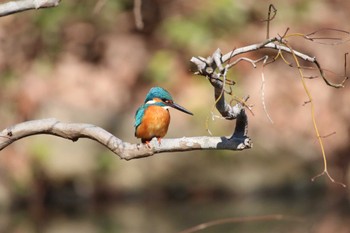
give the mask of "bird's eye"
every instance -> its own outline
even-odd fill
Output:
[[[169,103],[169,100],[165,99],[162,99],[163,102],[168,103]]]

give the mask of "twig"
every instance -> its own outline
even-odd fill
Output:
[[[265,79],[264,70],[264,66],[262,67],[261,78],[262,81],[261,86],[261,98],[263,109],[267,117],[271,124],[273,124],[274,123],[269,113],[268,113],[265,101]],[[267,59],[263,62],[266,64]]]
[[[293,58],[296,64],[301,80],[304,89],[308,97],[308,100],[310,104],[311,115],[312,121],[314,128],[320,147],[324,163],[324,168],[323,172],[317,175],[310,180],[314,181],[317,178],[325,174],[326,174],[329,179],[334,183],[338,184],[344,187],[346,187],[346,185],[342,183],[335,181],[328,172],[327,159],[324,147],[322,138],[320,135],[317,123],[316,124],[315,111],[314,102],[311,94],[305,82],[303,72],[298,59],[294,52],[293,53],[294,50],[288,44],[284,44],[292,51]]]
[[[231,105],[233,101],[239,102],[242,106],[249,110],[250,114],[251,113],[254,117],[255,115],[252,109],[253,107],[253,105],[248,105],[247,102],[250,97],[249,95],[245,96],[244,98],[239,98],[235,96],[234,95],[230,102]]]
[[[254,216],[248,217],[239,217],[225,218],[211,221],[200,224],[177,233],[191,233],[200,231],[208,228],[213,226],[231,223],[255,222],[260,221],[283,221],[281,220],[288,221],[302,222],[302,219],[294,217],[281,215],[279,214],[275,214],[277,215]]]
[[[306,35],[302,34],[298,34],[308,40],[321,44],[330,45],[337,45],[346,42],[350,40],[350,36],[349,38],[350,33],[347,31],[339,29],[329,28],[322,28]],[[322,32],[323,31],[330,31],[337,32],[343,34],[347,34],[348,36],[344,38],[338,37],[325,37],[319,36],[319,37],[313,36],[316,35],[318,33]],[[321,40],[326,41],[330,40],[331,41],[336,41],[332,43],[320,42]]]
[[[246,115],[243,108],[238,115],[239,121],[237,121],[234,133],[231,137],[188,137],[169,139],[162,139],[160,146],[156,139],[152,140],[149,147],[145,144],[132,144],[121,140],[105,130],[94,125],[79,123],[63,123],[53,118],[23,122],[7,128],[0,132],[0,150],[1,150],[18,140],[25,137],[41,134],[47,134],[65,138],[74,142],[81,138],[86,138],[94,140],[102,144],[122,159],[129,160],[151,156],[158,153],[171,152],[177,152],[197,150],[215,149],[234,150],[241,150],[253,147],[251,141],[247,136],[246,130],[241,127],[246,127],[247,123]]]
[[[135,21],[136,27],[137,29],[142,30],[144,27],[143,19],[142,14],[142,0],[134,0],[134,7],[133,9]]]
[[[254,60],[244,57],[239,58],[235,61],[229,64],[228,64],[227,68],[231,68],[231,67],[236,65],[237,64],[242,61],[244,61],[248,62],[252,64],[253,68],[256,68],[257,67],[256,64],[261,61],[264,61],[266,58],[266,56],[263,56],[262,58],[255,60]]]
[[[277,13],[277,9],[275,8],[273,4],[271,4],[269,5],[268,16],[266,20],[263,20],[267,22],[267,26],[266,39],[270,38],[269,37],[270,27],[270,23],[275,17]],[[271,17],[271,12],[273,12],[273,14]]]
[[[325,135],[320,135],[321,138],[326,138],[336,134],[335,130],[334,132],[329,133]]]
[[[0,5],[0,17],[24,11],[34,9],[46,8],[55,7],[59,5],[60,0],[18,0],[16,1],[11,1],[1,4]]]
[[[346,75],[347,71],[347,59],[348,53],[347,51],[344,55],[344,77],[347,77],[347,73]]]
[[[98,0],[95,5],[92,12],[94,13],[92,14],[99,14],[103,7],[106,5],[107,1],[108,0]]]

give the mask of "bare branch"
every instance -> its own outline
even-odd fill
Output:
[[[227,61],[232,57],[242,54],[255,51],[266,48],[270,49],[279,50],[289,53],[293,53],[292,52],[288,47],[281,45],[273,43],[273,42],[278,41],[281,39],[279,38],[273,38],[259,44],[255,44],[235,49],[232,53],[231,51],[222,56],[222,61],[223,63]],[[312,63],[316,61],[316,57],[311,57],[298,51],[294,50],[295,55],[300,58],[304,60]]]
[[[222,55],[220,49],[217,49],[212,56],[205,59],[201,57],[192,57],[191,61],[197,65],[198,70],[199,74],[207,77],[214,88],[214,92],[216,103],[216,108],[225,119],[232,120],[237,118],[237,116],[242,109],[243,108],[241,104],[238,104],[234,106],[229,105],[225,100],[225,95],[221,93],[223,92],[225,82],[219,78],[223,75],[214,71],[218,66],[221,71],[225,71],[225,69],[222,65]],[[231,58],[227,58],[228,61]]]
[[[346,78],[347,66],[347,57],[348,53],[347,51],[344,55],[344,75]]]
[[[0,132],[0,150],[1,150],[18,140],[25,137],[41,134],[47,134],[65,138],[74,142],[81,138],[86,138],[94,140],[102,144],[122,159],[129,160],[151,156],[158,153],[171,152],[176,152],[211,149],[240,150],[251,148],[252,146],[251,140],[247,136],[247,122],[246,115],[243,109],[239,114],[234,134],[230,137],[187,137],[171,139],[162,139],[161,144],[154,138],[151,142],[149,147],[145,144],[132,144],[121,140],[105,130],[94,125],[79,123],[63,123],[53,118],[23,122],[7,128]]]
[[[230,223],[248,222],[267,221],[288,221],[299,222],[303,222],[303,220],[299,218],[290,216],[286,216],[279,214],[276,214],[272,215],[256,216],[244,217],[240,217],[224,218],[203,223],[184,230],[178,233],[192,233],[200,231],[214,226],[219,225]]]
[[[33,9],[46,8],[55,7],[59,5],[60,0],[18,0],[16,1],[11,1],[1,4],[0,5],[0,17],[24,11]]]
[[[227,62],[234,57],[243,54],[263,49],[271,49],[276,50],[280,53],[281,52],[286,52],[290,54],[293,54],[297,57],[303,60],[314,64],[315,65],[326,84],[332,87],[339,88],[344,87],[345,82],[347,81],[348,77],[344,77],[341,83],[337,84],[329,81],[319,63],[316,59],[316,57],[312,57],[295,50],[292,51],[291,49],[284,45],[283,37],[275,37],[267,40],[262,43],[258,44],[249,45],[244,47],[234,49],[234,50],[222,55],[220,49],[217,49],[213,54],[206,59],[202,57],[192,57],[191,61],[197,66],[198,72],[195,73],[209,78],[209,80],[215,88],[215,93],[221,93],[223,85],[222,80],[220,79],[223,68],[223,64]],[[217,107],[222,116],[228,119],[235,119],[235,114],[232,114],[230,106],[224,103],[224,97],[222,96]],[[219,72],[214,71],[218,68]],[[278,42],[282,44],[278,44]],[[231,68],[232,66],[228,67]]]
[[[268,40],[269,36],[270,28],[270,23],[275,17],[277,13],[277,10],[273,4],[271,4],[269,5],[268,16],[266,20],[263,20],[267,22],[267,26],[266,30],[267,29],[266,37]],[[272,11],[273,15],[271,17],[271,13]]]
[[[93,9],[93,14],[99,14],[104,6],[106,5],[107,1],[108,0],[98,0],[95,5]]]
[[[133,9],[135,21],[136,27],[137,29],[142,30],[144,28],[144,24],[142,14],[142,0],[134,0],[134,9]]]

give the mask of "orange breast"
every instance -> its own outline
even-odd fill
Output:
[[[140,125],[136,128],[135,135],[137,138],[141,138],[143,142],[144,141],[149,141],[154,137],[160,138],[165,136],[167,132],[170,121],[170,116],[169,111],[159,106],[149,106],[145,111],[144,116]]]

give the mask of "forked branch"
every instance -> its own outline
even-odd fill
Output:
[[[301,34],[295,34],[287,35],[288,29],[287,29],[283,36],[280,36],[268,39],[262,43],[247,46],[235,49],[223,55],[218,48],[212,55],[207,58],[199,57],[192,57],[191,60],[197,67],[198,71],[195,73],[206,77],[214,88],[215,94],[216,108],[225,119],[231,120],[237,117],[235,109],[237,105],[232,106],[225,101],[225,92],[231,94],[231,93],[224,88],[228,83],[226,75],[228,70],[241,61],[245,61],[250,62],[255,69],[257,63],[262,61],[264,65],[268,64],[268,56],[266,55],[256,61],[245,57],[238,57],[235,61],[231,62],[236,56],[247,53],[263,49],[277,50],[277,56],[270,62],[274,62],[278,57],[282,58],[285,63],[291,66],[294,66],[284,58],[283,52],[291,54],[301,77],[302,83],[311,104],[311,112],[314,128],[321,147],[324,163],[324,172],[320,174],[325,174],[329,177],[331,181],[340,184],[344,186],[344,184],[335,181],[328,173],[326,156],[324,151],[322,142],[315,119],[313,101],[304,81],[305,77],[302,71],[303,67],[300,66],[299,59],[309,62],[314,64],[315,68],[320,74],[326,84],[337,89],[343,87],[348,78],[346,74],[347,62],[346,64],[347,53],[345,54],[344,69],[344,79],[339,83],[331,83],[326,76],[324,71],[316,58],[292,49],[285,39],[286,37],[299,36],[304,36]],[[230,86],[234,84],[232,80]],[[264,76],[262,73],[262,77],[264,81]],[[304,38],[309,39],[305,35]]]
[[[220,79],[222,72],[224,68],[223,64],[234,58],[239,55],[263,49],[270,49],[275,50],[279,52],[286,52],[290,54],[293,54],[297,57],[303,60],[314,64],[325,82],[328,85],[335,88],[342,88],[348,78],[345,76],[343,80],[339,83],[333,83],[329,81],[319,63],[316,58],[295,50],[292,51],[289,47],[285,46],[282,37],[275,37],[265,41],[261,43],[245,46],[246,47],[237,48],[223,55],[220,49],[217,49],[213,54],[207,58],[199,57],[192,57],[191,60],[197,67],[198,71],[197,74],[208,77],[210,82],[216,86],[222,89],[222,80]],[[280,42],[283,44],[278,44]],[[233,67],[231,65],[229,68]],[[218,69],[218,71],[214,70]]]

